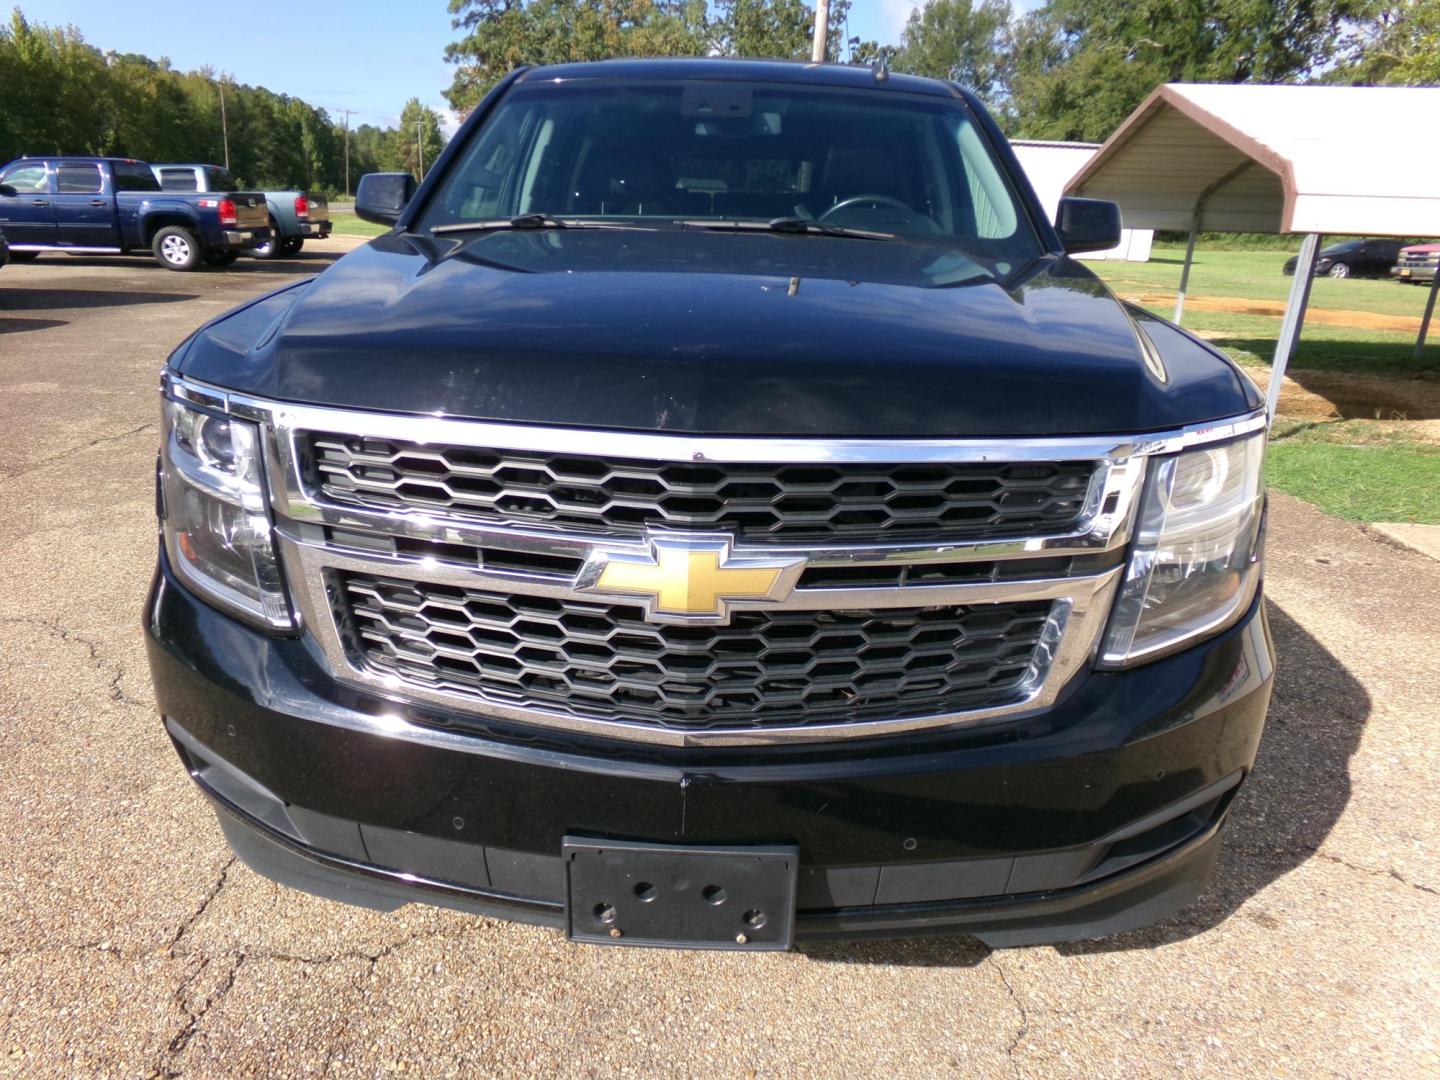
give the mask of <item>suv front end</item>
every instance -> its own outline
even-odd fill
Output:
[[[386,910],[417,900],[556,926],[576,941],[761,950],[832,937],[968,932],[997,947],[1102,936],[1151,922],[1190,903],[1207,884],[1231,803],[1253,765],[1272,683],[1273,657],[1262,601],[1264,414],[1254,387],[1206,345],[1118,301],[1064,253],[979,104],[946,85],[846,68],[682,61],[579,65],[510,80],[480,107],[390,233],[346,256],[317,280],[273,293],[201,330],[175,352],[163,376],[159,561],[145,614],[151,670],[164,726],[239,856],[263,874],[322,895]],[[661,120],[695,151],[636,170],[651,137],[629,153],[595,152],[581,118],[612,109],[607,138],[636,117]],[[907,176],[883,197],[884,156],[855,157],[851,143],[911,130],[933,148],[934,183]],[[535,213],[495,176],[498,162],[530,193],[576,216]],[[805,143],[832,123],[835,152]],[[970,170],[945,174],[940,149]]]
[[[264,873],[323,894],[388,908],[415,898],[561,925],[566,912],[562,845],[575,835],[676,844],[785,843],[799,849],[796,937],[965,930],[997,946],[1104,934],[1149,921],[1190,901],[1207,880],[1227,807],[1253,760],[1270,687],[1272,658],[1259,597],[1263,415],[1158,436],[993,443],[689,439],[550,430],[300,407],[246,398],[167,375],[162,557],[148,608],[152,670],[166,727],[237,851]],[[663,609],[661,597],[608,593],[595,584],[597,558],[657,570],[682,537],[689,549],[748,528],[753,534],[796,531],[805,541],[731,541],[713,565],[790,572],[790,587],[762,600],[724,599],[703,614]],[[975,500],[937,492],[936,481],[975,486],[982,482],[1037,493],[1020,516],[1030,530],[885,538],[872,490],[879,481],[914,490],[931,523],[944,502],[958,519]],[[730,482],[829,490],[832,514],[853,516],[856,528],[816,528],[816,513],[747,513],[698,492],[702,461],[712,493]],[[625,525],[690,498],[720,512],[732,532],[692,533]],[[547,495],[575,520],[557,531],[506,518],[505,505]],[[492,508],[487,520],[445,515],[429,496],[443,490]],[[683,570],[682,607],[710,604],[725,587]],[[597,513],[604,478],[641,495]],[[507,475],[519,478],[512,490],[481,483],[478,497],[460,481]]]

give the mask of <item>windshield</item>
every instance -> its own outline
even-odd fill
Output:
[[[420,230],[536,214],[556,218],[691,227],[737,221],[767,223],[786,217],[846,229],[885,233],[906,241],[959,248],[971,256],[1014,266],[1041,253],[1040,243],[986,142],[962,101],[886,91],[863,92],[805,87],[695,81],[623,85],[551,84],[522,87],[508,94],[465,149],[417,223]]]

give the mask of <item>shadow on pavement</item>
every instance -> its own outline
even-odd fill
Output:
[[[22,333],[29,331],[35,331],[68,325],[68,320],[44,319],[29,319],[11,318],[0,315],[0,335]]]
[[[133,291],[122,290],[28,288],[0,293],[0,312],[79,309],[170,303],[196,299],[198,294]]]
[[[1209,888],[1196,903],[1159,924],[1104,939],[1056,945],[1056,951],[1067,956],[1152,948],[1180,941],[1218,927],[1265,887],[1306,862],[1319,848],[1339,818],[1351,795],[1348,761],[1356,751],[1371,710],[1371,697],[1345,666],[1272,601],[1267,609],[1277,656],[1275,689],[1255,767],[1231,809],[1220,860]],[[804,946],[803,953],[816,961],[966,967],[979,963],[991,950],[974,938],[960,936]],[[1248,915],[1264,927],[1268,917],[1258,907]]]

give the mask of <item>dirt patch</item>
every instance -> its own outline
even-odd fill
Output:
[[[1421,320],[1418,316],[1389,315],[1356,310],[1307,307],[1305,318],[1307,323],[1345,327],[1356,329],[1389,331],[1418,334]],[[1186,309],[1238,314],[1283,317],[1286,301],[1207,296],[1203,297],[1187,297]],[[1127,301],[1152,306],[1173,304],[1176,294],[1172,292],[1155,292],[1121,297]]]
[[[1356,373],[1291,369],[1284,380],[1277,407],[1279,418],[1295,420],[1382,420],[1394,425],[1397,434],[1420,441],[1440,443],[1440,379],[1428,372],[1408,378]],[[1241,370],[1265,392],[1268,386],[1269,368],[1242,366]]]

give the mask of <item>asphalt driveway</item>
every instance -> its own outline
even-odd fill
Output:
[[[1256,774],[1239,799],[1215,885],[1195,907],[1145,932],[1081,946],[992,952],[966,938],[812,948],[803,953],[738,955],[572,947],[553,932],[415,906],[382,916],[280,889],[230,859],[212,815],[176,760],[153,709],[140,632],[140,607],[154,558],[152,472],[157,432],[157,373],[169,349],[197,324],[260,292],[321,269],[346,242],[332,241],[291,261],[177,275],[143,260],[50,258],[0,271],[0,868],[0,1074],[23,1076],[571,1075],[882,1076],[1416,1075],[1440,1070],[1440,566],[1281,495],[1273,503],[1267,589],[1279,656],[1279,683]]]

